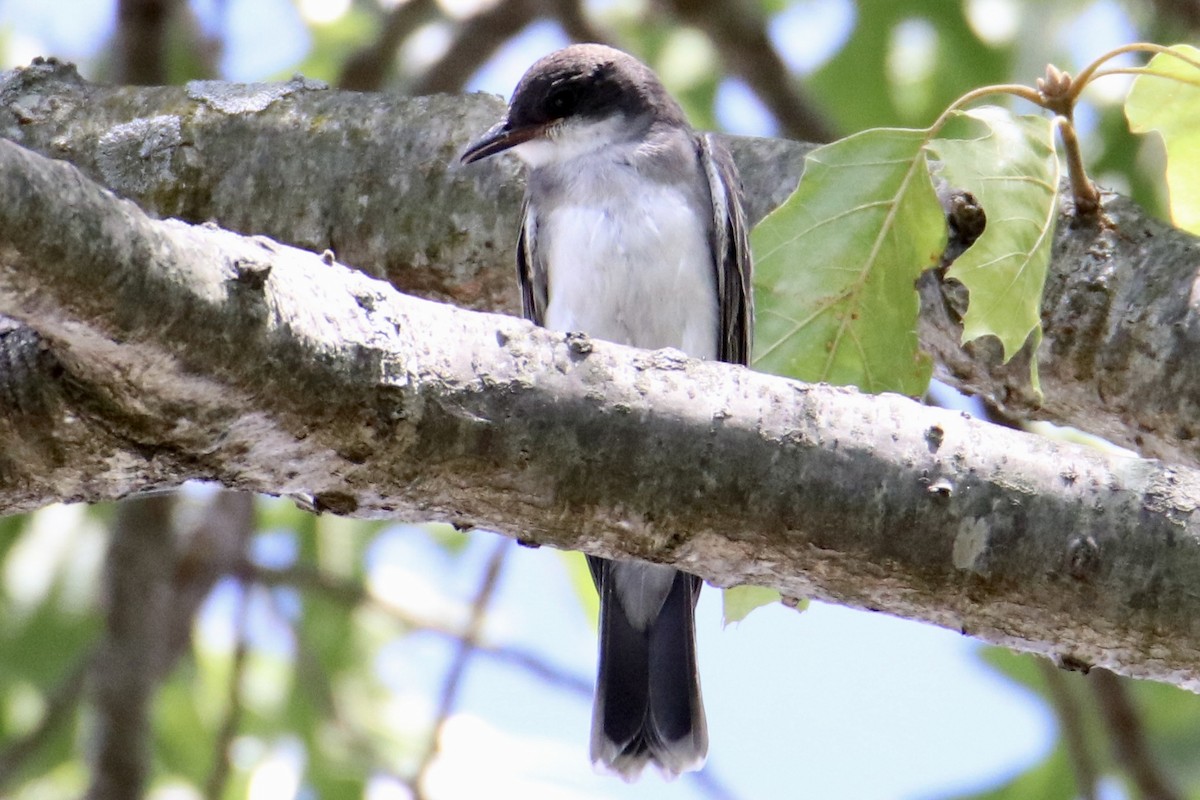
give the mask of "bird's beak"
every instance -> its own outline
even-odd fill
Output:
[[[519,127],[512,127],[507,119],[496,124],[470,145],[460,158],[462,163],[471,163],[501,152],[540,136],[545,132],[546,126],[538,125]]]

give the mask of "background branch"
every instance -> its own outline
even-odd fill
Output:
[[[1046,685],[1049,698],[1053,706],[1075,779],[1079,800],[1096,800],[1100,775],[1088,744],[1082,709],[1067,680],[1064,670],[1047,659],[1037,658],[1036,664]]]
[[[357,91],[376,91],[383,87],[395,61],[397,51],[406,38],[421,25],[439,14],[435,0],[409,0],[398,4],[384,15],[378,34],[372,43],[347,59],[337,84],[342,89]]]
[[[375,594],[357,582],[345,580],[318,571],[297,566],[284,569],[271,569],[247,563],[239,569],[239,573],[267,586],[285,585],[329,598],[348,608],[369,604],[378,608],[413,632],[426,633],[446,639],[459,641],[467,637],[467,631],[415,615]],[[574,693],[590,697],[592,692],[592,680],[565,671],[545,661],[533,652],[514,646],[500,646],[489,644],[475,636],[474,652],[516,666],[550,685],[558,686]]]
[[[1147,800],[1181,800],[1182,796],[1171,786],[1166,774],[1159,770],[1151,755],[1139,717],[1120,678],[1108,670],[1098,669],[1089,672],[1088,680],[1094,690],[1100,710],[1109,731],[1115,758],[1126,770],[1141,797]]]
[[[758,4],[728,0],[660,0],[681,20],[704,31],[715,44],[727,69],[741,78],[762,100],[776,119],[783,134],[789,138],[818,143],[832,141],[836,135],[827,119],[807,97],[779,55],[768,35],[764,18]]]
[[[119,0],[117,8],[117,30],[114,52],[115,70],[115,82],[123,84],[146,85],[159,85],[167,83],[166,53],[167,33],[171,17],[179,7],[179,0]]]
[[[420,760],[412,783],[420,794],[424,790],[424,780],[439,751],[440,741],[446,722],[452,711],[468,664],[473,655],[485,621],[488,608],[497,586],[505,558],[512,546],[508,540],[501,540],[496,543],[486,564],[480,585],[472,602],[466,627],[458,641],[452,661],[445,675],[435,717],[435,721],[425,753]]]
[[[411,93],[415,95],[460,91],[467,81],[492,55],[503,44],[540,16],[544,9],[542,0],[500,0],[460,24],[448,49],[411,87]]]

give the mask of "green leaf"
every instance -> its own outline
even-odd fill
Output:
[[[804,81],[806,90],[811,90],[816,105],[831,119],[836,131],[854,131],[883,126],[917,126],[928,123],[957,97],[980,86],[1010,81],[1012,68],[1024,69],[1013,47],[983,42],[966,14],[970,4],[943,0],[857,0],[852,4],[855,22],[846,41],[835,56]],[[933,34],[928,44],[931,61],[924,75],[913,75],[912,65],[894,61],[897,46],[913,23]]]
[[[755,229],[752,238],[756,267],[756,307],[758,311],[755,368],[804,380],[853,385],[870,392],[895,391],[917,396],[926,390],[931,372],[930,358],[920,351],[915,330],[919,305],[914,285],[921,272],[937,262],[947,241],[944,218],[929,176],[924,152],[927,130],[881,129],[865,131],[810,152],[798,190]]]
[[[972,192],[987,214],[987,227],[975,243],[957,259],[946,275],[965,284],[970,297],[962,338],[965,343],[985,335],[995,335],[1002,344],[1005,360],[1010,359],[1039,328],[1042,292],[1049,264],[1058,205],[1059,163],[1054,149],[1053,122],[1042,116],[1016,116],[1002,108],[990,106],[959,113],[983,131],[972,139],[935,139],[930,146],[942,162],[941,173],[951,186]]]
[[[571,586],[586,618],[591,621],[593,627],[598,627],[599,609],[599,600],[584,554],[573,551],[555,551],[566,569]]]
[[[774,589],[750,585],[743,585],[728,588],[723,591],[723,626],[741,622],[756,608],[778,602],[781,598],[780,593]]]
[[[1200,48],[1179,44],[1169,50],[1189,59],[1191,63],[1169,53],[1158,53],[1146,67],[1155,75],[1138,75],[1131,88],[1124,107],[1132,131],[1139,133],[1157,131],[1163,139],[1167,154],[1166,172],[1172,219],[1176,226],[1195,234],[1200,234]]]

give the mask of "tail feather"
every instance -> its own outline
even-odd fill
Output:
[[[591,756],[594,763],[631,781],[638,777],[647,763],[655,763],[668,778],[703,767],[707,749],[707,733],[696,662],[694,608],[701,584],[699,578],[667,568],[636,562],[617,562],[588,558],[601,598],[599,669],[593,713]]]

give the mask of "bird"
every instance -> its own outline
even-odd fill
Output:
[[[698,134],[652,70],[631,55],[601,44],[575,44],[540,58],[520,79],[502,119],[467,147],[460,160],[467,164],[510,150],[527,165],[527,183],[517,247],[517,264],[524,316],[541,327],[647,349],[674,348],[694,357],[746,365],[752,339],[751,261],[738,173],[729,152],[712,134]],[[586,557],[600,600],[598,667],[589,754],[595,767],[633,782],[652,763],[667,779],[702,768],[707,756],[708,734],[697,664],[694,611],[703,580],[664,564]]]

